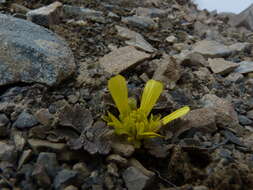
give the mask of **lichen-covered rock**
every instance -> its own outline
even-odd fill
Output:
[[[52,32],[42,27],[27,21],[2,14],[0,14],[0,86],[19,82],[32,83],[42,83],[51,86],[56,85],[74,73],[76,67],[75,64],[72,52],[63,39],[62,39]]]

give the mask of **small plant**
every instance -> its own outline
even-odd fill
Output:
[[[141,145],[141,140],[149,138],[163,137],[157,133],[160,128],[170,122],[188,113],[190,109],[188,106],[186,106],[162,118],[160,115],[156,115],[150,114],[151,111],[158,99],[163,90],[163,84],[157,81],[153,80],[149,80],[146,84],[141,98],[140,106],[141,107],[137,108],[137,101],[133,98],[128,98],[128,91],[126,81],[124,77],[120,75],[111,78],[108,83],[108,88],[116,106],[119,112],[119,118],[118,118],[108,111],[108,116],[104,116],[104,120],[106,121],[108,125],[114,127],[116,134],[121,135],[125,135],[130,143],[131,142],[138,149]]]

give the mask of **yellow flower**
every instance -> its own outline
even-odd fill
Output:
[[[188,106],[186,106],[162,118],[158,115],[149,114],[151,111],[158,99],[163,90],[163,84],[159,82],[154,80],[149,80],[146,84],[142,96],[140,106],[141,107],[137,108],[136,100],[132,98],[128,98],[128,91],[126,81],[124,77],[120,75],[111,78],[108,83],[108,88],[116,106],[119,112],[119,119],[108,111],[108,116],[105,116],[104,119],[108,125],[114,127],[116,134],[121,135],[125,135],[128,141],[132,143],[137,148],[139,148],[141,144],[141,140],[149,138],[163,137],[157,133],[161,126],[165,125],[170,122],[188,113],[190,109]]]

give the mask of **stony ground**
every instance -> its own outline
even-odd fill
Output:
[[[252,50],[253,6],[240,15],[211,13],[197,10],[196,6],[187,0],[125,0],[63,1],[50,7],[46,7],[44,16],[38,9],[53,2],[49,0],[31,1],[32,0],[0,1],[0,10],[2,14],[11,15],[17,18],[31,20],[24,23],[20,20],[6,21],[4,16],[0,15],[0,150],[0,190],[40,190],[44,189],[69,190],[115,190],[127,189],[132,190],[152,189],[171,190],[253,190],[253,68]],[[144,142],[141,148],[137,149],[112,133],[112,129],[106,126],[101,117],[109,110],[116,112],[106,86],[109,78],[120,73],[127,78],[130,96],[139,98],[145,82],[152,78],[161,81],[167,86],[153,112],[165,115],[185,105],[191,106],[191,111],[186,116],[162,128],[160,132],[166,138],[157,138]],[[44,29],[31,24],[31,21],[49,29],[62,38]],[[15,33],[12,27],[19,27],[19,33]],[[63,39],[66,41],[73,53],[68,48]],[[58,65],[51,69],[51,63]]]

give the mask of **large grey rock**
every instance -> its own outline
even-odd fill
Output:
[[[238,27],[244,27],[250,30],[253,30],[253,4],[251,4],[248,8],[239,14],[234,16],[231,18],[229,23],[233,26]]]
[[[69,47],[67,46],[66,42],[51,31],[27,21],[2,14],[0,14],[0,86],[19,82],[32,83],[42,83],[51,86],[56,85],[74,73],[76,67],[73,55]]]

